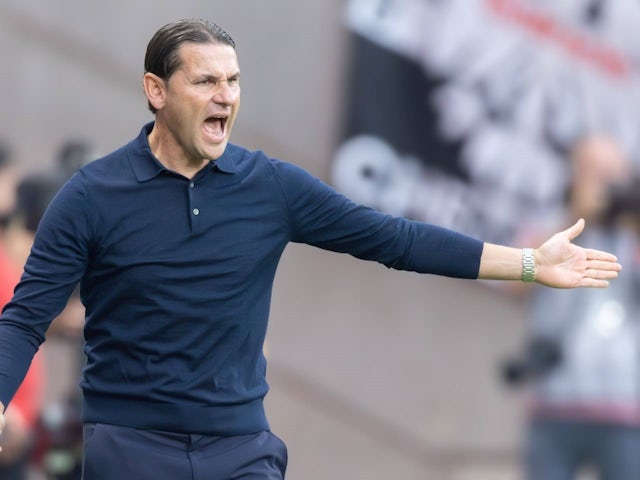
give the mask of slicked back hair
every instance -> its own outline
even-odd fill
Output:
[[[236,44],[228,33],[214,23],[199,19],[184,19],[163,26],[156,32],[147,45],[144,64],[145,73],[150,72],[165,80],[169,79],[174,72],[181,66],[181,59],[179,55],[179,47],[184,43],[212,43],[230,46],[235,50]],[[152,113],[156,114],[156,110],[148,101],[148,106]]]

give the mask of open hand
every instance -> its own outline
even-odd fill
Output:
[[[545,286],[560,288],[589,287],[608,287],[608,280],[616,278],[621,267],[614,255],[607,252],[584,248],[571,243],[583,230],[586,223],[581,219],[571,227],[564,231],[555,234],[535,250],[535,281]]]

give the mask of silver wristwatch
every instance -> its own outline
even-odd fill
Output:
[[[522,248],[522,281],[527,283],[535,281],[535,271],[534,250],[531,248]]]

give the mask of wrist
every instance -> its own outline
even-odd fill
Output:
[[[530,283],[535,281],[535,258],[534,249],[530,248],[522,248],[522,269],[521,280],[526,283]]]

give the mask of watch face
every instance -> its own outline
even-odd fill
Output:
[[[561,216],[568,177],[567,149],[586,132],[602,132],[614,137],[628,152],[638,152],[640,124],[640,83],[638,78],[640,3],[629,0],[528,0],[352,0],[347,7],[347,23],[353,35],[353,66],[344,140],[336,154],[332,179],[338,188],[356,199],[387,211],[452,227],[497,242],[509,241],[515,234],[515,222],[531,219],[542,226]]]

